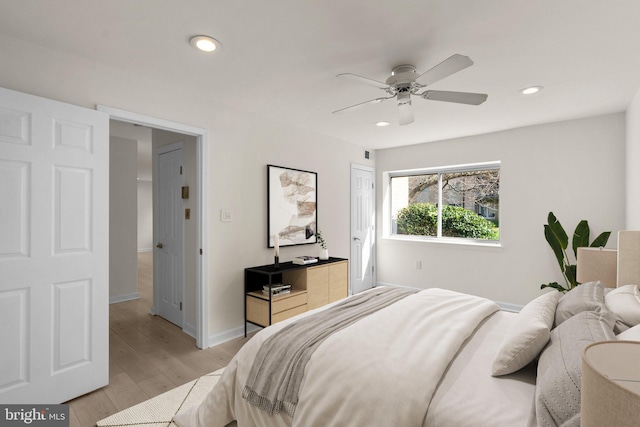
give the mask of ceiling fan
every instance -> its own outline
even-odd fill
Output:
[[[455,54],[422,74],[417,74],[416,67],[409,65],[401,65],[393,68],[391,75],[384,83],[375,80],[349,73],[338,74],[336,77],[370,85],[383,90],[391,96],[377,98],[334,111],[332,113],[340,113],[353,110],[368,104],[379,103],[390,99],[397,98],[400,125],[406,125],[414,122],[414,114],[411,102],[411,96],[417,96],[427,100],[441,101],[473,105],[480,105],[488,98],[487,94],[460,92],[429,90],[419,93],[423,88],[466,68],[473,65],[473,61],[467,56]]]

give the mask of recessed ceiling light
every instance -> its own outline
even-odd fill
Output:
[[[390,122],[384,121],[380,121],[375,123],[375,125],[379,127],[385,127],[390,125]]]
[[[220,42],[208,36],[199,35],[191,38],[189,43],[194,47],[202,51],[208,52],[212,52],[221,48]]]
[[[534,94],[538,92],[544,88],[541,86],[531,86],[521,90],[521,93],[525,95],[529,95]]]

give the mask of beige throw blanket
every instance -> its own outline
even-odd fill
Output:
[[[315,351],[306,366],[299,391],[299,398],[293,418],[283,413],[271,415],[247,402],[242,396],[252,365],[261,345],[272,335],[289,324],[289,320],[274,325],[261,331],[248,341],[228,365],[220,380],[201,404],[176,415],[174,422],[181,427],[199,426],[223,427],[235,419],[240,427],[265,427],[288,426],[311,427],[378,426],[423,426],[431,399],[445,370],[465,341],[486,317],[498,310],[497,304],[482,298],[440,289],[428,289],[409,296],[368,316],[328,337]]]
[[[293,418],[298,400],[298,392],[303,376],[305,367],[315,350],[330,336],[365,317],[418,291],[410,289],[382,287],[369,292],[356,295],[328,309],[303,318],[289,325],[265,341],[255,358],[247,383],[243,391],[243,396],[248,402],[272,415],[282,411]]]

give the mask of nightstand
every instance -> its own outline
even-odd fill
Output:
[[[632,341],[605,341],[591,344],[584,348],[582,360],[581,409],[581,427],[600,427],[605,426],[628,427],[637,426],[640,419],[640,342]]]

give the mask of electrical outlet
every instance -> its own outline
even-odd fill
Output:
[[[422,265],[421,261],[416,261],[415,264],[415,266],[417,270],[421,270],[422,269]]]
[[[220,221],[223,222],[232,222],[232,212],[233,211],[224,209],[220,211]]]

